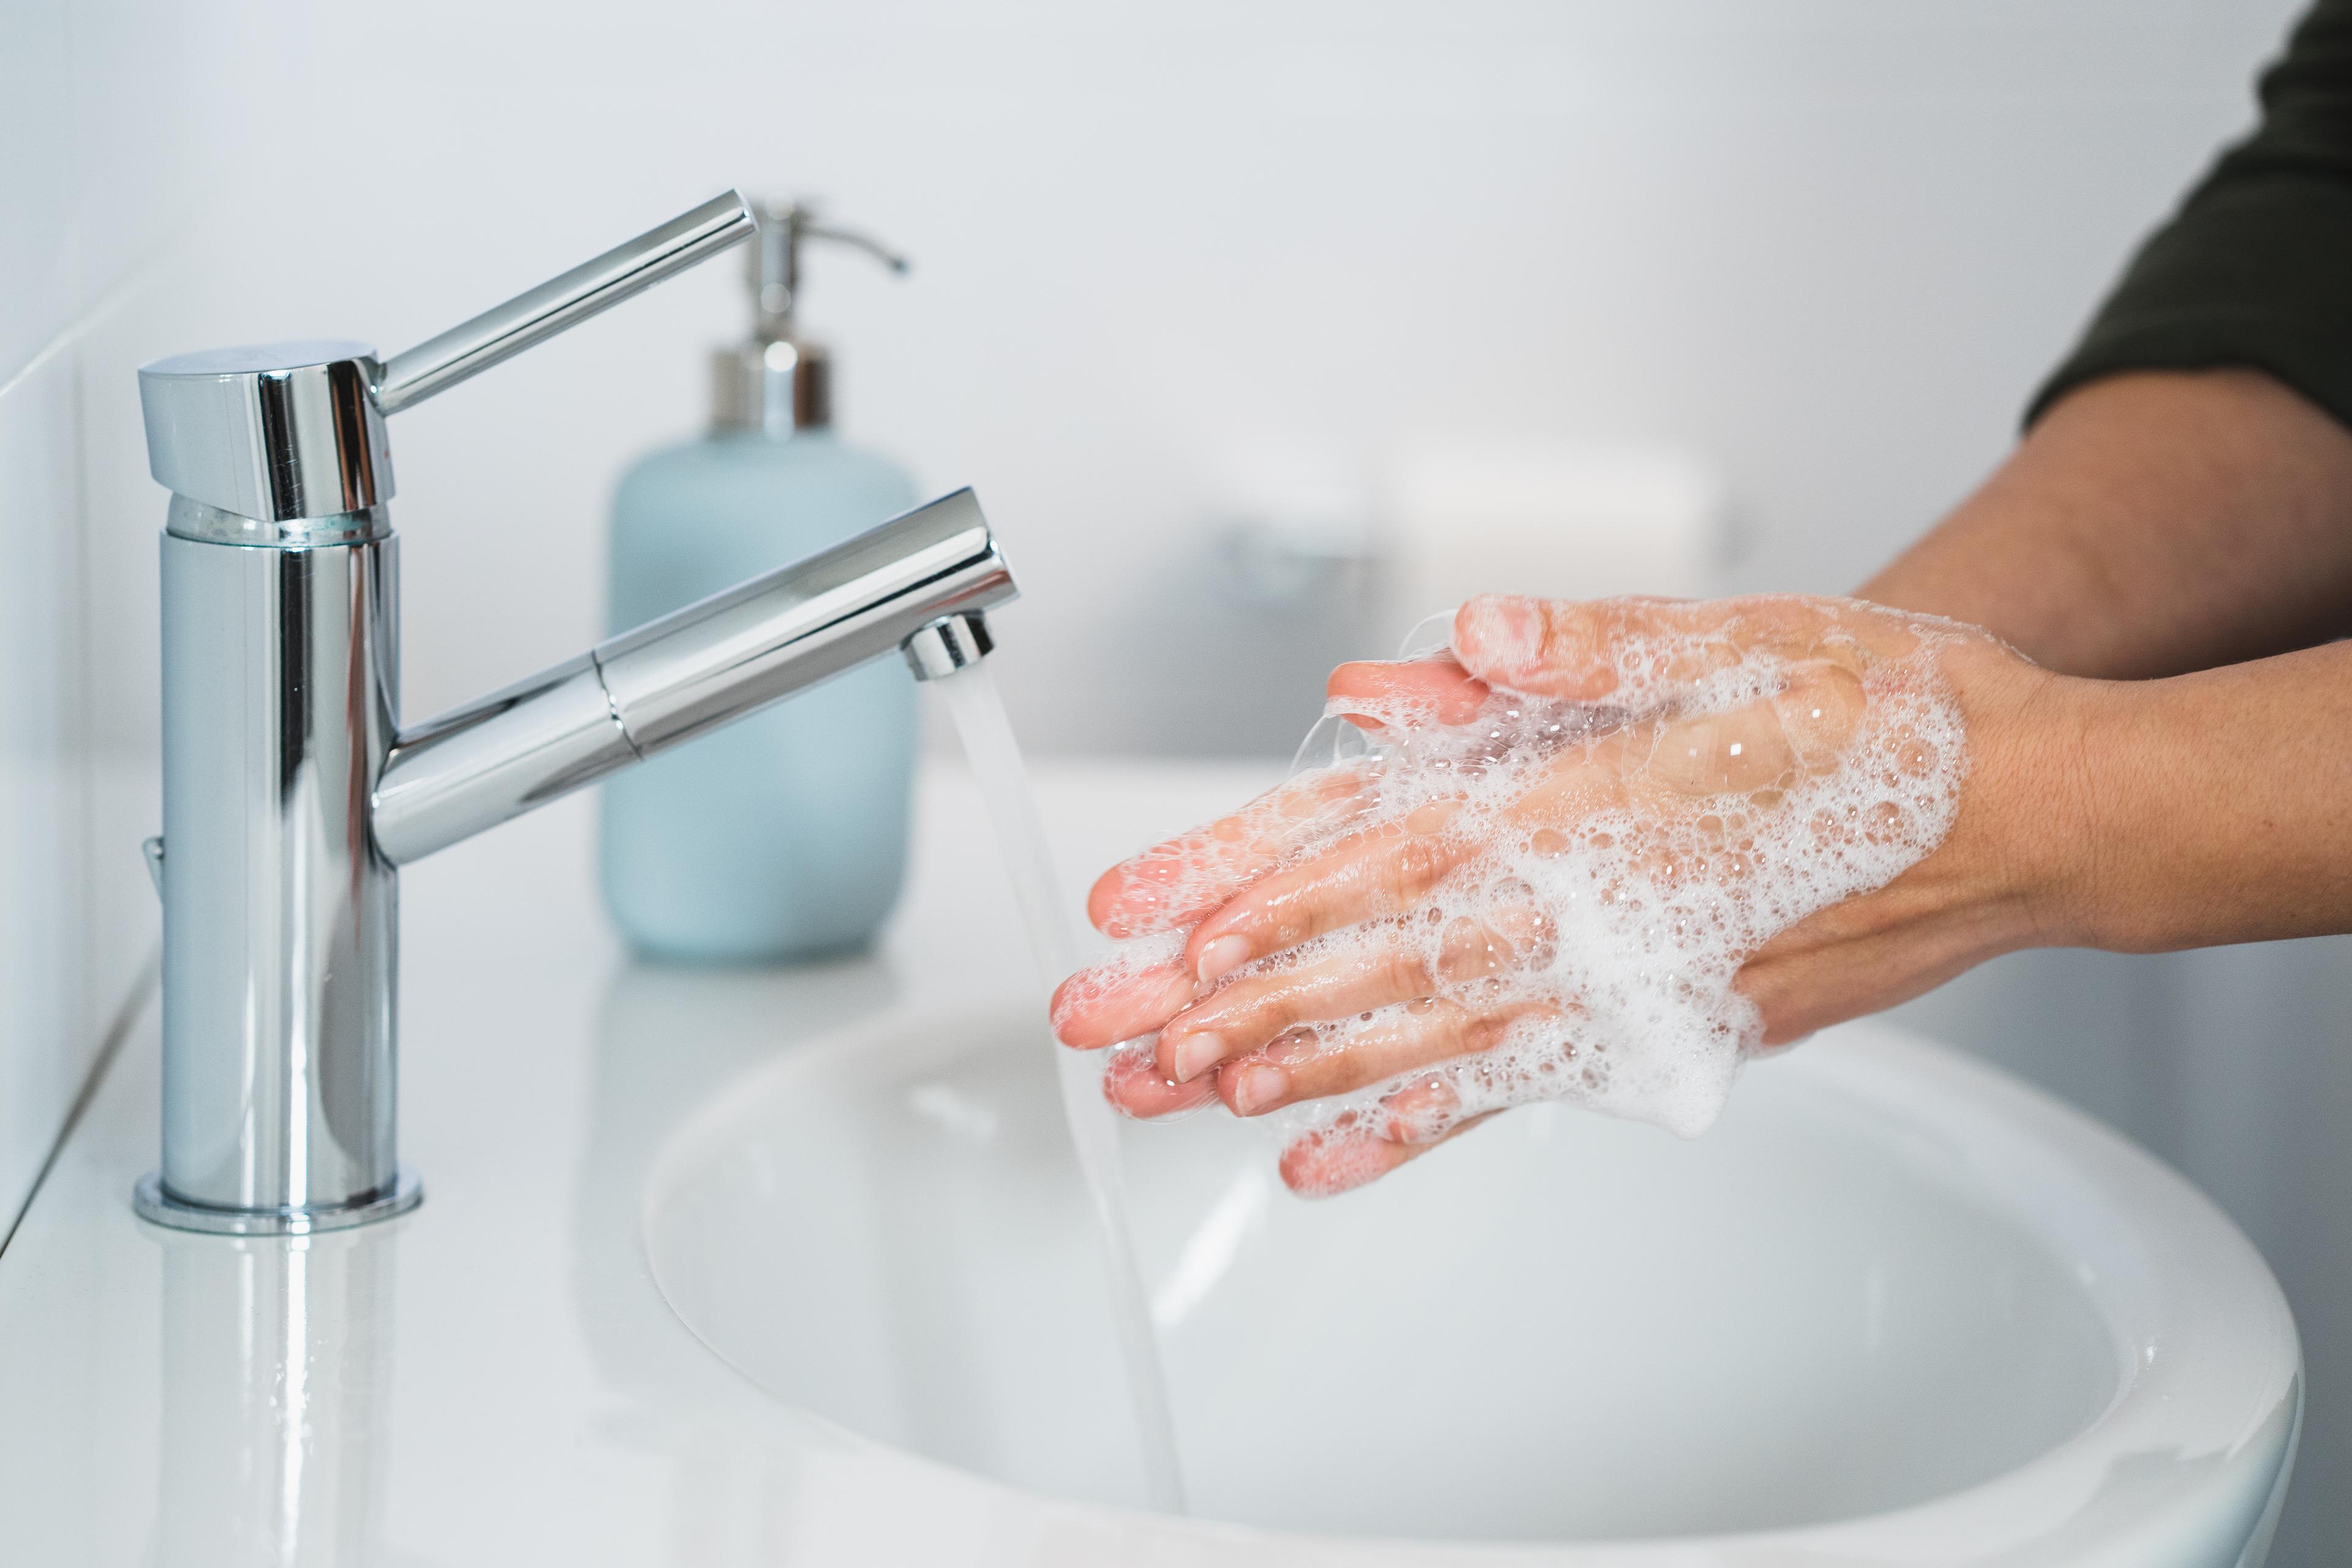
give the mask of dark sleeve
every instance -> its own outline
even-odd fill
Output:
[[[2146,242],[2071,354],[2036,395],[2025,418],[2029,426],[2063,394],[2089,380],[2124,371],[2243,366],[2268,372],[2352,427],[2352,0],[2321,0],[2295,28],[2285,56],[2262,79],[2262,123],[2249,139],[2226,152],[2169,220]]]

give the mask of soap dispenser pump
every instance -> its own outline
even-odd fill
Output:
[[[714,362],[716,424],[720,430],[758,431],[778,440],[802,431],[828,430],[831,425],[830,357],[824,346],[800,338],[795,329],[803,245],[812,240],[834,243],[863,251],[895,273],[905,274],[909,262],[866,235],[822,224],[805,202],[760,203],[760,227],[746,259],[755,322],[751,338],[738,346],[719,351]]]
[[[671,961],[742,963],[814,958],[854,950],[867,942],[893,906],[904,879],[917,725],[912,679],[896,661],[877,661],[623,774],[604,785],[600,830],[602,889],[610,915],[631,946],[645,956]],[[621,629],[682,607],[750,576],[819,551],[908,509],[919,500],[911,478],[893,461],[842,443],[832,430],[831,356],[798,331],[804,247],[815,241],[857,249],[902,274],[908,262],[868,237],[825,224],[805,201],[756,203],[759,230],[748,255],[753,329],[746,341],[716,353],[714,426],[704,438],[651,454],[627,470],[615,495],[611,539],[609,625]]]

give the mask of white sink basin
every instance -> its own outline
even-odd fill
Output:
[[[1250,1532],[1547,1543],[1560,1562],[2240,1564],[2258,1562],[2300,1419],[2299,1354],[2284,1301],[2258,1256],[2201,1194],[2116,1137],[1998,1073],[1876,1026],[1851,1026],[1750,1069],[1718,1127],[1697,1142],[1553,1106],[1517,1111],[1358,1194],[1308,1204],[1280,1189],[1264,1132],[1215,1113],[1125,1132],[1137,1219],[1195,1514],[1247,1531],[1151,1527],[1152,1562],[1281,1546]],[[646,1243],[660,1289],[692,1331],[756,1384],[856,1434],[1051,1498],[1138,1510],[1141,1490],[1103,1288],[1038,1019],[1026,1011],[884,1026],[795,1054],[741,1084],[684,1129],[656,1164],[646,1207]]]

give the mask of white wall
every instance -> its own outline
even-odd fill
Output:
[[[978,485],[1029,591],[999,622],[1011,705],[1034,744],[1129,751],[1286,735],[1315,710],[1314,665],[1344,649],[1345,626],[1256,623],[1215,600],[1205,532],[1259,472],[1309,472],[1370,489],[1399,451],[1433,438],[1664,443],[1698,454],[1724,477],[1743,542],[1738,585],[1842,590],[1889,555],[2000,455],[2021,405],[2129,247],[2251,107],[2249,76],[2282,34],[2294,0],[1216,0],[1114,9],[1069,0],[450,4],[353,6],[11,0],[0,11],[0,1215],[12,1212],[154,926],[134,847],[154,826],[155,546],[163,497],[145,476],[132,369],[146,357],[226,342],[334,334],[399,349],[725,186],[819,193],[915,255],[909,279],[820,257],[808,316],[841,355],[845,429],[907,458],[929,486]],[[702,420],[704,347],[740,330],[731,268],[687,277],[394,422],[406,578],[406,709],[417,717],[576,650],[598,633],[603,508],[622,465]],[[1921,1016],[2063,1086],[2190,1167],[2282,1258],[2305,1322],[2352,1331],[2352,1295],[2322,1200],[2352,1185],[2327,1151],[2345,967],[2332,946],[2215,956],[2170,968],[2053,954],[1994,967]],[[2306,1563],[2352,1531],[2352,1507],[2307,1484],[2276,1562]],[[2352,1363],[2316,1336],[2308,1477],[2345,1463],[2327,1400]],[[2212,1031],[2236,1033],[2263,1074],[2216,1067]],[[2210,1016],[2213,995],[2243,995],[2260,1021]]]
[[[216,95],[238,73],[270,74],[283,60],[268,16],[229,6],[144,8],[100,0],[12,0],[0,10],[0,1236],[12,1225],[103,1037],[152,946],[159,919],[137,846],[156,828],[153,543],[160,499],[129,461],[139,442],[131,368],[160,342],[205,321],[203,309],[175,289],[168,268],[218,168],[235,163],[252,116]]]
[[[142,347],[306,334],[362,336],[399,348],[727,184],[820,192],[915,255],[916,272],[896,282],[853,258],[820,257],[808,312],[841,353],[845,428],[906,457],[932,487],[974,482],[1010,542],[1031,597],[1002,624],[1013,711],[1038,744],[1127,751],[1159,740],[1152,693],[1181,679],[1186,641],[1234,637],[1192,594],[1203,526],[1245,475],[1270,466],[1370,478],[1406,443],[1455,434],[1674,443],[1717,465],[1740,511],[1743,584],[1844,588],[1892,552],[2003,448],[2025,392],[2060,351],[2129,245],[2249,109],[2248,75],[2281,31],[2290,0],[1998,0],[1888,6],[1873,0],[1488,0],[1407,6],[1296,1],[1171,5],[718,3],[488,6],[420,3],[290,11],[282,69],[198,52],[181,77],[213,109],[257,92],[274,106],[268,162],[241,172],[195,159],[217,191],[206,239]],[[697,428],[705,408],[703,347],[740,330],[737,281],[723,265],[680,280],[394,422],[409,605],[408,707],[423,713],[574,650],[596,630],[601,519],[614,474],[635,451]],[[152,729],[152,670],[99,704],[107,737],[143,742]],[[1236,703],[1315,708],[1294,672],[1255,692],[1230,660],[1212,667]],[[128,381],[102,388],[115,469],[135,474]],[[131,594],[107,639],[152,637],[143,598]]]

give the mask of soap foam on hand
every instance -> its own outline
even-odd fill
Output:
[[[1889,882],[1941,844],[1955,817],[1968,767],[1959,710],[1940,669],[1940,652],[1973,630],[1856,602],[1769,597],[1632,618],[1612,644],[1615,681],[1603,701],[1574,702],[1493,689],[1469,721],[1444,723],[1425,699],[1336,701],[1315,734],[1331,745],[1324,760],[1234,816],[1128,864],[1121,950],[1065,998],[1073,1003],[1170,964],[1240,865],[1251,878],[1294,868],[1376,832],[1423,834],[1451,868],[1404,911],[1340,928],[1231,972],[1219,985],[1339,962],[1414,962],[1430,980],[1427,996],[1290,1030],[1277,1043],[1292,1062],[1327,1051],[1374,1050],[1442,1026],[1457,1030],[1469,1053],[1273,1116],[1287,1146],[1372,1135],[1425,1143],[1480,1115],[1538,1100],[1562,1100],[1696,1137],[1720,1113],[1745,1056],[1762,1045],[1761,1016],[1732,985],[1744,959],[1809,914]],[[1150,1071],[1150,1039],[1112,1052],[1111,1075]],[[1350,1185],[1344,1162],[1325,1161],[1338,1186]]]

